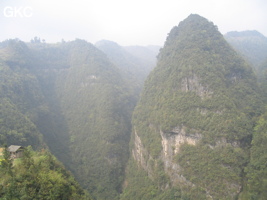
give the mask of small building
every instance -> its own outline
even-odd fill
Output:
[[[9,146],[7,150],[10,152],[10,158],[13,159],[19,158],[23,156],[23,153],[24,147],[16,145],[12,145],[10,146]]]

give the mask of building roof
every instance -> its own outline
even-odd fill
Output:
[[[11,152],[15,152],[19,150],[19,149],[24,147],[16,145],[12,145],[8,147],[8,151]]]

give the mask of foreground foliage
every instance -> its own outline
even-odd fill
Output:
[[[11,160],[8,152],[5,148],[4,154],[4,158],[1,162],[0,178],[0,199],[24,200],[29,199],[41,199],[60,200],[58,199],[67,200],[78,200],[82,199],[87,200],[92,199],[87,195],[86,195],[79,185],[74,179],[72,175],[64,168],[62,164],[57,161],[55,157],[51,155],[48,151],[36,152],[32,151],[30,147],[25,148],[23,157],[19,159]]]

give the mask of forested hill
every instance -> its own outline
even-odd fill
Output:
[[[124,174],[124,168],[126,164],[128,156],[128,145],[131,126],[130,122],[131,118],[131,112],[135,103],[135,99],[128,90],[127,85],[123,80],[117,68],[107,59],[106,55],[92,45],[82,41],[77,41],[67,44],[68,56],[70,67],[62,72],[58,77],[56,84],[56,92],[67,127],[69,138],[69,144],[70,150],[71,160],[66,161],[82,185],[92,193],[95,198],[100,199],[117,199],[120,192]]]
[[[234,31],[233,32],[229,32],[224,36],[227,41],[233,46],[235,50],[241,54],[247,61],[249,61],[256,70],[259,70],[259,68],[266,59],[267,61],[267,38],[263,35],[257,31],[244,31],[240,32]]]
[[[95,46],[83,40],[78,39],[74,41],[51,44],[43,43],[36,38],[29,43],[25,43],[17,39],[4,41],[0,43],[0,199],[65,199],[160,200],[164,199],[191,200],[209,200],[213,199],[228,200],[237,200],[267,199],[267,168],[266,164],[267,152],[267,113],[265,108],[267,100],[267,60],[264,48],[266,38],[257,32],[229,33],[225,36],[234,48],[230,46],[213,23],[198,15],[192,14],[171,30],[162,49],[156,46],[132,46],[124,47],[110,41],[100,41]],[[21,145],[25,147],[24,155],[21,159],[11,160],[7,151],[1,148],[6,145]],[[258,79],[252,66],[258,70]],[[230,42],[229,38],[234,41],[237,46]]]
[[[132,119],[131,157],[128,165],[125,188],[122,199],[230,199],[237,199],[245,186],[247,180],[244,170],[249,162],[249,150],[255,121],[262,111],[263,105],[256,77],[250,65],[231,48],[213,23],[198,15],[191,15],[170,31],[163,48],[160,52],[157,65],[146,80],[141,98],[134,111]]]
[[[27,44],[18,40],[8,40],[1,43],[0,48],[1,69],[0,90],[1,105],[0,114],[1,132],[0,139],[1,145],[5,144],[9,145],[13,144],[26,146],[31,144],[34,149],[48,148],[74,174],[79,183],[97,199],[118,199],[124,177],[125,166],[128,158],[128,145],[130,137],[131,123],[131,114],[137,98],[132,90],[128,88],[129,84],[114,64],[108,59],[106,55],[91,44],[83,40],[53,44],[42,43],[35,41]]]
[[[0,199],[90,199],[92,198],[85,194],[81,186],[75,181],[73,176],[65,168],[49,151],[50,143],[46,141],[49,136],[44,133],[39,125],[42,115],[51,112],[47,99],[42,87],[39,77],[35,74],[42,66],[42,64],[37,65],[35,52],[24,43],[18,40],[8,40],[0,44],[0,133],[0,147],[7,145],[21,145],[25,147],[23,158],[14,160],[10,158],[9,151],[0,152]],[[31,148],[25,148],[30,144],[36,151],[31,150]]]
[[[267,100],[267,66],[267,38],[263,35],[257,31],[244,31],[240,32],[234,31],[228,33],[224,35],[225,38],[242,57],[249,62],[255,71],[257,75],[262,91],[265,97],[265,100]]]
[[[39,83],[37,79],[29,69],[32,59],[30,51],[26,44],[20,41],[12,40],[1,43],[0,54],[0,121],[0,144],[19,144],[24,146],[31,145],[35,148],[43,148],[45,145],[43,141],[42,136],[35,124],[37,112],[47,109],[44,101],[44,97],[41,91]]]

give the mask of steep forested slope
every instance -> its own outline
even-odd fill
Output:
[[[266,84],[267,56],[267,38],[263,35],[257,31],[245,31],[239,32],[233,31],[235,32],[230,32],[224,35],[225,38],[234,48],[241,56],[248,61],[255,70],[256,73],[259,81],[262,92],[265,97],[265,101],[266,100],[267,92]]]
[[[267,58],[267,38],[263,35],[257,31],[244,31],[240,32],[234,31],[226,34],[225,33],[225,38],[234,48],[237,51],[248,61],[252,64],[252,66],[260,73],[258,74],[262,73],[258,71],[260,66]]]
[[[78,40],[71,42],[52,45],[44,47],[41,45],[30,45],[34,49],[35,63],[43,63],[33,70],[37,76],[49,108],[49,112],[43,113],[39,116],[38,126],[45,136],[44,138],[53,152],[74,174],[80,183],[98,199],[104,199],[108,198],[117,199],[121,190],[121,186],[124,175],[124,170],[128,155],[128,144],[130,136],[130,130],[131,126],[130,122],[131,112],[135,103],[136,99],[128,88],[120,74],[119,70],[109,61],[106,55],[92,45],[82,40]]]
[[[0,93],[1,103],[1,135],[0,139],[1,144],[31,145],[36,149],[48,146],[52,153],[63,162],[65,166],[73,172],[79,182],[98,199],[118,199],[124,175],[124,170],[128,156],[128,145],[130,137],[131,121],[131,113],[137,97],[133,97],[133,92],[129,89],[121,76],[119,69],[110,62],[105,54],[92,45],[82,40],[77,40],[72,42],[53,44],[38,43],[26,44],[17,40],[11,40],[1,43],[1,77],[0,81],[1,87]]]
[[[244,185],[244,191],[240,199],[256,199],[263,200],[267,198],[267,193],[266,189],[267,185],[267,167],[266,163],[267,157],[267,148],[266,144],[267,140],[267,118],[266,111],[259,119],[255,128],[251,144],[250,153],[250,161],[248,165],[245,169],[246,177],[246,181]]]
[[[265,104],[267,101],[267,59],[266,59],[259,68],[259,72],[260,72],[258,76],[258,80],[260,84],[260,86],[262,90],[262,92],[264,96]]]
[[[147,79],[139,102],[134,112],[132,121],[133,129],[131,144],[132,157],[129,162],[124,193],[121,199],[235,199],[242,190],[244,175],[244,169],[249,161],[249,149],[256,117],[261,113],[262,105],[256,78],[251,68],[228,44],[212,23],[197,15],[191,15],[170,31],[163,49],[160,52],[157,66],[152,72]]]
[[[255,127],[251,144],[250,153],[250,161],[248,165],[245,169],[246,175],[246,182],[244,186],[244,191],[241,199],[256,199],[263,200],[267,198],[267,194],[266,190],[267,184],[267,167],[266,163],[267,157],[267,145],[266,147],[267,139],[267,114],[265,110],[265,113],[259,118]],[[259,75],[259,81],[264,97],[265,107],[267,100],[267,60],[260,66],[259,71],[261,72]]]
[[[128,144],[130,136],[130,122],[131,112],[134,104],[117,69],[110,62],[103,53],[90,44],[84,41],[76,41],[67,44],[68,56],[70,67],[62,72],[58,78],[56,85],[57,95],[61,106],[62,112],[66,120],[70,140],[69,144],[71,157],[70,164],[72,170],[80,182],[98,199],[117,199],[120,191],[121,185],[124,175],[124,169],[128,155]]]
[[[44,151],[41,153],[35,153],[29,149],[25,149],[23,160],[10,160],[7,150],[1,158],[0,168],[1,166],[0,195],[0,199],[70,199],[74,198],[83,199],[90,199],[90,196],[84,196],[84,192],[77,182],[75,182],[73,176],[46,150],[50,143],[46,141],[47,135],[43,132],[39,125],[43,114],[51,112],[38,77],[35,72],[42,66],[36,60],[35,53],[24,43],[18,40],[8,40],[0,44],[0,55],[0,112],[0,146],[13,144],[25,146],[30,145],[35,149]]]
[[[29,57],[29,50],[23,42],[12,40],[13,41],[8,41],[2,44],[2,48],[0,50],[0,119],[0,145],[7,144],[31,145],[35,148],[42,147],[44,144],[40,133],[34,123],[38,111],[46,109],[42,93],[40,91],[36,77],[32,74],[28,68],[29,65],[31,65]]]

